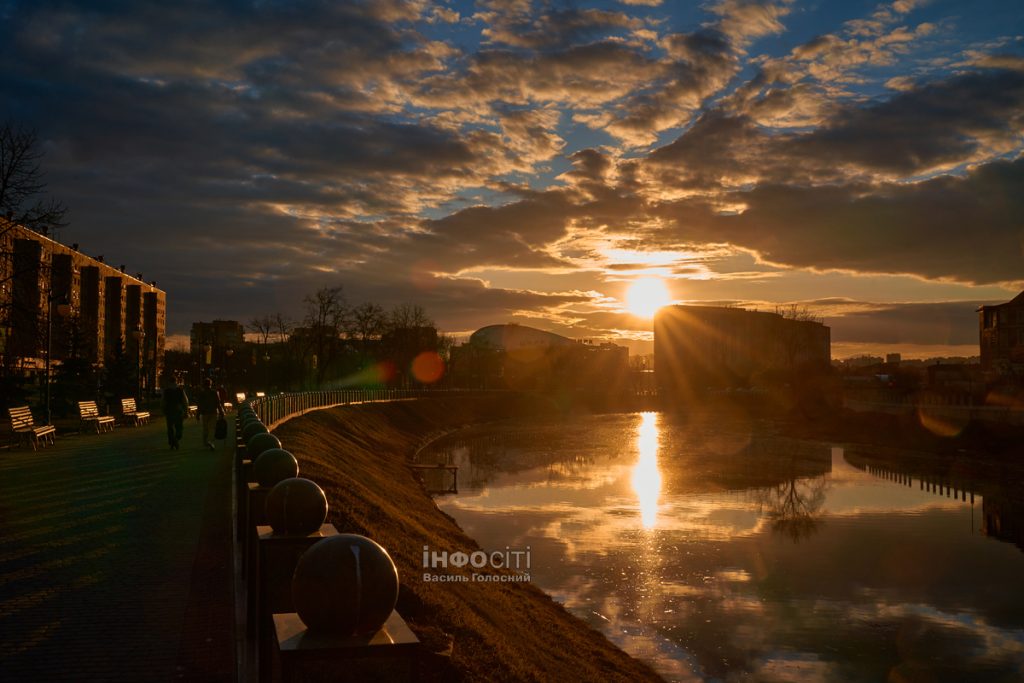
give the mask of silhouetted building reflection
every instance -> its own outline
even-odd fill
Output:
[[[996,498],[986,496],[982,502],[982,524],[981,531],[984,535],[1014,544],[1024,551],[1024,504],[1019,499],[1007,498]]]
[[[1024,509],[1019,482],[998,480],[991,477],[980,477],[976,480],[969,475],[969,471],[954,475],[946,471],[929,470],[924,462],[917,466],[891,463],[868,458],[855,452],[847,454],[849,464],[876,477],[938,496],[974,505],[977,495],[981,497],[981,515],[976,528],[979,533],[998,540],[1011,543],[1024,551]]]

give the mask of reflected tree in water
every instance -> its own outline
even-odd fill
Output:
[[[811,537],[821,525],[821,511],[829,484],[825,477],[807,478],[797,478],[793,477],[777,485],[760,489],[755,492],[755,497],[760,507],[759,512],[769,520],[773,533],[784,535],[796,543]]]

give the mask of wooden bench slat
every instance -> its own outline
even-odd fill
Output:
[[[136,426],[146,423],[150,418],[150,412],[146,411],[138,411],[134,398],[121,398],[122,408],[122,414],[126,419],[130,419]]]
[[[29,406],[21,406],[8,409],[13,432],[22,436],[26,439],[35,451],[39,442],[53,444],[56,430],[53,425],[36,425]]]
[[[92,423],[97,433],[100,433],[105,428],[109,431],[113,430],[115,422],[114,417],[109,415],[101,415],[95,401],[82,401],[78,403],[82,423]]]

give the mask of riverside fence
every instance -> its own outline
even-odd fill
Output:
[[[330,408],[338,406],[371,402],[391,401],[435,397],[457,394],[475,393],[469,390],[453,389],[411,390],[395,389],[340,389],[330,390],[287,393],[255,398],[246,402],[270,431],[283,422],[311,411]]]

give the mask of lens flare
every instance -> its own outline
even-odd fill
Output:
[[[414,377],[417,381],[426,384],[431,384],[440,380],[444,373],[444,362],[437,353],[431,351],[427,351],[419,354],[413,361],[411,370]]]

